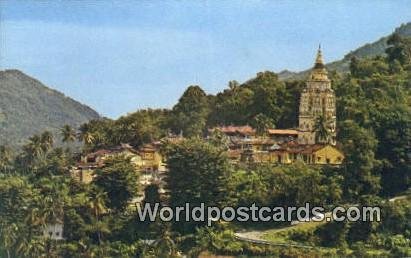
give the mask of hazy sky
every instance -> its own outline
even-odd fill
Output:
[[[75,99],[89,105],[102,114],[113,118],[146,107],[172,107],[188,85],[199,84],[207,93],[215,93],[224,89],[229,80],[237,80],[241,82],[250,78],[260,71],[303,70],[312,65],[317,46],[321,42],[326,62],[342,58],[347,52],[390,33],[402,23],[411,21],[411,1],[400,1],[224,1],[220,0],[206,1],[0,1],[0,65],[1,69],[16,68]]]

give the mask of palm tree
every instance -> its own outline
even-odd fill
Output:
[[[85,123],[86,124],[81,125],[79,129],[78,139],[86,144],[92,144],[95,140],[95,138],[92,133],[89,124]]]
[[[98,219],[93,217],[91,217],[90,224],[87,225],[86,228],[87,231],[92,232],[92,233],[97,235],[98,244],[101,245],[104,243],[103,240],[103,236],[110,233],[110,229],[109,224],[108,217],[104,217],[103,219],[99,218]]]
[[[47,197],[50,197],[49,202],[50,208],[48,212],[43,212],[46,216],[48,222],[54,223],[62,220],[64,213],[63,211],[67,201],[69,198],[69,188],[64,179],[58,181],[56,180],[44,180],[42,192],[47,191]]]
[[[88,205],[91,210],[96,218],[99,218],[106,210],[105,202],[106,200],[106,193],[100,190],[94,190],[92,194],[91,200],[89,200],[89,204]]]
[[[155,245],[155,250],[159,257],[175,257],[177,256],[177,252],[176,245],[172,238],[171,237],[170,233],[167,229],[165,230],[164,230],[160,238],[156,240]]]
[[[101,137],[102,139],[100,140],[105,140],[109,143],[115,145],[119,145],[117,144],[128,142],[130,131],[131,133],[131,126],[130,128],[131,123],[126,119],[119,119],[118,121],[114,122],[110,122],[110,123],[105,130],[104,128],[105,133],[105,137],[108,139],[103,139],[103,137]]]
[[[10,149],[6,146],[2,145],[1,147],[0,145],[0,170],[6,171],[10,166],[11,164],[12,158],[12,154]]]
[[[36,258],[45,257],[50,257],[46,255],[46,245],[45,241],[46,240],[41,237],[35,237],[24,243],[25,244],[20,245],[19,252],[24,257],[38,257]]]
[[[41,148],[43,151],[45,153],[52,148],[54,143],[54,139],[53,135],[50,131],[46,131],[42,133],[40,137],[41,144]]]
[[[41,137],[38,135],[34,135],[29,138],[29,143],[24,146],[23,147],[24,150],[27,156],[28,156],[31,158],[39,157],[42,153],[43,152],[42,147]]]
[[[65,125],[61,128],[60,133],[61,131],[62,141],[65,142],[74,142],[76,139],[76,133],[74,129],[69,125]]]
[[[100,221],[101,216],[107,209],[105,205],[106,197],[106,193],[100,190],[94,190],[88,204],[88,206],[91,211],[94,218],[92,223],[94,228],[96,229],[98,238],[99,244],[101,244],[102,238],[102,233],[107,230],[104,226],[104,225],[105,224]]]
[[[313,132],[317,133],[315,134],[315,138],[317,144],[319,142],[324,143],[329,143],[331,134],[330,132],[331,130],[331,121],[326,118],[325,116],[321,115],[317,117],[317,118],[314,125]]]
[[[0,227],[0,242],[1,244],[4,248],[7,254],[7,257],[10,258],[12,257],[11,254],[13,246],[16,244],[18,237],[18,226],[14,223],[8,224],[2,224],[1,222]]]
[[[40,202],[39,206],[41,207],[39,211],[39,223],[46,227],[47,223],[55,223],[62,216],[59,216],[63,213],[60,211],[62,208],[58,206],[60,206],[59,200],[55,200],[58,198],[53,198],[53,196],[46,196],[40,200]]]
[[[34,207],[30,209],[29,209],[24,220],[24,221],[28,228],[28,232],[29,238],[32,236],[32,233],[35,228],[39,226],[43,226],[45,225],[45,221],[44,223],[42,216],[40,216],[40,210],[38,207]]]

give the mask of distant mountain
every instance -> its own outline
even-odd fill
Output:
[[[366,44],[353,51],[349,52],[342,60],[335,61],[327,64],[326,66],[329,71],[334,70],[338,72],[344,73],[349,71],[349,65],[351,57],[354,56],[361,58],[367,57],[371,57],[379,55],[384,55],[387,47],[386,40],[392,35],[388,35],[388,36],[381,38],[375,42]],[[294,72],[285,70],[278,73],[280,79],[286,80],[291,79],[304,79],[307,77],[310,70],[300,71],[302,72]],[[403,36],[411,37],[411,22],[407,23],[408,24],[403,24],[399,27],[395,29],[394,33],[397,33]]]
[[[76,101],[55,90],[48,88],[39,81],[29,76],[18,70],[6,70],[0,72],[0,145],[5,144],[13,147],[17,147],[23,145],[31,135],[47,130],[52,131],[55,136],[59,136],[59,130],[63,125],[68,124],[76,127],[87,121],[100,118],[99,114],[91,108]]]

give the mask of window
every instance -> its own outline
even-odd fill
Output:
[[[321,157],[317,157],[317,161],[320,162],[321,161]]]

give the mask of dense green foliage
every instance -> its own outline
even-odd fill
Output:
[[[230,176],[230,167],[225,152],[221,149],[199,139],[195,139],[185,141],[181,143],[169,146],[167,150],[167,162],[169,170],[169,175],[167,181],[171,196],[170,203],[173,206],[179,206],[187,202],[197,205],[204,201],[206,205],[212,205],[221,206],[226,203],[226,198],[227,180]]]
[[[170,129],[176,133],[181,133],[186,137],[201,136],[204,132],[207,117],[209,110],[209,103],[206,95],[204,91],[198,86],[189,86],[177,103],[173,108],[169,119],[169,123]]]
[[[395,257],[403,257],[411,255],[410,237],[411,239],[411,222],[411,204],[410,200],[401,200],[394,203],[385,203],[375,200],[371,202],[369,200],[361,202],[364,206],[373,204],[374,205],[378,204],[383,212],[381,222],[360,221],[354,222],[331,222],[324,225],[309,233],[310,237],[310,241],[315,242],[324,246],[333,247],[337,246],[344,248],[348,246],[355,250],[359,245],[366,246],[371,246],[377,249],[388,249]]]
[[[168,159],[167,162],[169,170],[168,174],[167,183],[170,194],[169,204],[173,207],[182,206],[188,203],[193,206],[200,206],[201,202],[206,206],[213,206],[222,207],[229,204],[227,193],[228,189],[228,182],[231,172],[227,157],[224,150],[211,144],[198,139],[192,139],[181,143],[168,146],[166,151]],[[183,223],[183,226],[177,225],[175,227],[181,231],[193,231],[198,224]]]
[[[388,41],[386,57],[377,56],[370,59],[351,58],[350,73],[346,75],[330,72],[337,98],[338,140],[347,157],[342,173],[345,177],[344,190],[349,198],[354,199],[361,195],[382,193],[388,195],[405,190],[410,184],[410,164],[409,151],[411,114],[410,107],[410,45],[410,41],[395,34]],[[172,132],[188,136],[203,136],[208,128],[219,125],[241,125],[252,124],[260,134],[270,127],[277,127],[281,128],[294,127],[297,123],[299,93],[304,86],[304,81],[282,82],[273,72],[262,72],[252,79],[242,84],[231,81],[228,88],[215,96],[207,96],[199,86],[190,86],[172,110],[142,110],[114,121],[108,120],[93,121],[80,127],[80,136],[89,148],[94,149],[110,145],[117,145],[123,142],[129,142],[136,146],[158,139]],[[321,133],[320,137],[327,139],[327,130],[320,130],[326,127],[327,122],[320,119],[315,123]]]
[[[96,170],[95,184],[107,194],[108,201],[107,203],[107,207],[118,211],[122,211],[127,208],[127,204],[131,201],[134,196],[137,196],[138,192],[138,175],[136,175],[134,166],[131,163],[129,158],[124,157],[120,156],[106,160],[104,168]]]
[[[377,57],[372,59],[354,60],[351,64],[351,73],[343,78],[335,78],[334,82],[337,98],[337,112],[339,133],[338,137],[344,148],[349,148],[344,152],[354,157],[347,159],[353,166],[347,172],[361,175],[360,181],[370,192],[378,192],[378,177],[381,177],[382,194],[390,194],[404,190],[410,185],[411,175],[410,159],[411,119],[410,99],[411,59],[410,50],[411,42],[395,35],[388,40],[391,44],[387,50],[387,58]]]
[[[218,94],[213,98],[211,98],[212,108],[208,121],[209,126],[229,124],[241,125],[250,124],[258,128],[261,120],[273,127],[280,125],[277,127],[294,127],[297,121],[298,99],[294,97],[299,93],[303,86],[303,83],[289,82],[286,83],[279,80],[277,74],[267,71],[257,74],[256,78],[250,80],[241,85],[235,82],[230,82],[229,88]]]
[[[8,146],[0,146],[0,256],[5,257],[177,257],[179,250],[194,257],[203,251],[232,255],[244,254],[249,255],[295,257],[303,254],[311,256],[318,255],[365,256],[368,251],[379,250],[388,255],[410,256],[411,209],[408,199],[389,203],[386,198],[403,192],[411,186],[410,144],[411,140],[411,41],[395,35],[389,38],[385,55],[361,59],[352,57],[347,75],[330,72],[337,98],[338,142],[346,157],[341,167],[316,167],[297,162],[289,166],[231,164],[226,154],[227,140],[217,132],[207,139],[203,138],[208,128],[218,125],[252,124],[261,135],[266,128],[275,126],[281,128],[292,127],[297,124],[298,94],[304,86],[304,81],[284,82],[273,72],[258,73],[256,77],[242,84],[232,81],[227,89],[215,96],[205,94],[199,86],[189,86],[172,110],[141,110],[115,120],[101,119],[82,124],[77,132],[71,125],[63,126],[59,133],[61,139],[54,138],[49,130],[32,135],[19,153],[13,153]],[[55,148],[55,141],[71,142],[77,140],[84,142],[83,152],[129,143],[136,147],[162,139],[172,133],[185,135],[187,139],[177,142],[164,142],[164,151],[169,169],[165,194],[159,196],[158,185],[145,188],[146,196],[142,203],[159,202],[163,205],[182,206],[187,202],[194,206],[203,203],[214,206],[249,206],[253,204],[275,206],[302,206],[306,203],[327,207],[353,204],[382,206],[383,222],[332,222],[304,231],[291,231],[289,238],[296,242],[324,247],[326,251],[314,249],[306,250],[262,246],[238,241],[233,235],[233,230],[242,227],[241,223],[216,223],[210,228],[204,227],[204,223],[168,222],[156,221],[152,223],[138,221],[135,208],[139,205],[128,205],[139,193],[142,188],[138,181],[139,175],[125,157],[109,158],[103,168],[97,170],[96,178],[88,185],[79,184],[69,176],[69,169],[76,158],[69,149]],[[64,221],[64,241],[51,241],[42,234],[45,225]],[[327,122],[320,118],[315,125],[321,130]],[[267,222],[264,227],[279,227],[277,223]],[[153,239],[149,245],[144,239]],[[251,222],[246,226],[259,226]],[[324,132],[321,138],[328,138]]]

